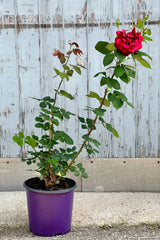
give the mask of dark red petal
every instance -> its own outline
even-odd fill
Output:
[[[72,42],[72,43],[69,44],[71,45],[75,45],[77,49],[79,46],[76,42]]]
[[[55,56],[59,56],[58,55],[60,52],[61,51],[57,50],[51,55]]]

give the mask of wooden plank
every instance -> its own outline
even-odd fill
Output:
[[[106,120],[113,123],[114,127],[119,131],[120,137],[118,141],[101,128],[97,132],[95,136],[102,142],[102,147],[99,154],[95,157],[158,157],[160,152],[159,137],[159,123],[160,119],[159,112],[159,45],[158,41],[159,27],[159,1],[150,0],[146,2],[129,0],[130,1],[116,0],[112,1],[106,0],[92,1],[84,1],[74,2],[70,0],[64,1],[43,1],[34,1],[28,0],[22,1],[10,0],[12,1],[2,1],[0,13],[0,26],[1,30],[0,39],[1,46],[0,63],[1,72],[0,79],[1,88],[0,91],[1,100],[0,109],[0,157],[12,157],[19,156],[21,153],[12,141],[12,136],[21,129],[27,134],[34,133],[34,118],[38,110],[38,105],[36,101],[30,99],[29,96],[42,97],[49,94],[53,95],[53,90],[59,81],[51,78],[54,74],[53,67],[57,65],[57,59],[52,57],[52,52],[56,49],[66,50],[69,41],[77,41],[85,54],[84,59],[87,63],[87,70],[83,72],[82,77],[76,76],[76,81],[72,80],[72,88],[70,89],[66,83],[63,87],[68,91],[76,91],[76,100],[74,103],[70,101],[65,101],[61,98],[58,103],[61,106],[69,107],[79,114],[87,114],[84,110],[84,105],[91,105],[90,101],[86,102],[85,95],[87,91],[97,91],[97,79],[93,78],[94,74],[103,69],[102,62],[103,57],[95,51],[94,47],[97,41],[102,40],[114,41],[116,29],[115,22],[118,17],[122,23],[122,28],[126,27],[126,23],[135,21],[137,17],[143,17],[146,13],[150,13],[150,22],[153,33],[154,43],[145,48],[149,54],[154,56],[152,66],[153,70],[143,70],[138,65],[138,74],[136,79],[132,81],[132,84],[123,87],[124,91],[128,98],[136,108],[132,109],[126,106],[122,110],[116,111],[113,109],[109,109]],[[80,145],[80,139],[83,132],[75,119],[63,124],[62,129],[69,129],[72,125],[71,134],[74,138],[76,144]],[[99,87],[98,92],[102,95],[102,91]],[[92,105],[96,106],[97,102],[93,101]]]

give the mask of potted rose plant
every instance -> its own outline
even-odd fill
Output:
[[[57,98],[61,96],[68,98],[72,101],[74,100],[73,94],[69,93],[62,88],[62,84],[65,80],[68,85],[70,79],[75,73],[81,74],[82,65],[74,64],[70,64],[70,60],[73,55],[80,57],[82,52],[76,42],[69,43],[69,51],[65,54],[58,50],[53,53],[53,56],[57,57],[62,66],[61,70],[54,68],[55,73],[55,77],[59,78],[59,86],[55,89],[54,97],[46,96],[41,99],[35,98],[39,103],[40,110],[39,114],[35,119],[36,122],[35,127],[41,129],[43,133],[40,137],[35,135],[25,137],[23,133],[19,132],[13,139],[19,146],[26,144],[32,149],[28,151],[28,157],[21,159],[29,165],[33,163],[37,164],[37,170],[40,174],[40,178],[32,178],[25,181],[24,186],[27,192],[29,219],[29,225],[32,232],[37,235],[46,236],[53,236],[57,234],[64,234],[70,231],[71,225],[73,194],[76,183],[71,179],[65,178],[68,171],[74,172],[75,177],[81,174],[83,178],[88,178],[87,173],[82,163],[77,163],[77,158],[84,148],[88,154],[93,154],[98,151],[100,144],[98,140],[91,137],[91,133],[96,130],[96,122],[101,123],[104,128],[112,133],[115,137],[119,137],[118,133],[111,124],[106,122],[104,116],[107,109],[112,105],[115,109],[119,109],[125,103],[132,107],[132,104],[128,102],[127,98],[121,91],[121,81],[129,83],[131,78],[135,78],[136,72],[136,66],[137,62],[147,68],[151,68],[150,63],[143,58],[152,58],[144,52],[140,51],[142,47],[142,42],[151,41],[151,31],[145,27],[145,23],[149,16],[145,16],[144,21],[138,20],[136,25],[134,25],[131,31],[127,32],[124,30],[116,32],[115,42],[110,43],[103,41],[98,42],[95,47],[97,51],[104,54],[103,63],[105,70],[97,73],[94,77],[100,77],[100,85],[104,91],[101,97],[97,92],[90,91],[87,95],[87,97],[96,99],[99,103],[99,107],[88,107],[89,111],[93,112],[94,118],[85,118],[82,116],[78,116],[82,129],[87,132],[82,136],[82,144],[78,150],[74,144],[72,139],[69,134],[59,129],[62,121],[71,117],[77,117],[75,114],[57,105]],[[134,65],[128,65],[126,61],[132,59]],[[117,20],[117,29],[120,24]]]

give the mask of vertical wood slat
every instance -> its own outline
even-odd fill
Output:
[[[103,69],[102,62],[103,57],[93,48],[98,40],[114,41],[116,28],[113,24],[118,17],[122,23],[122,27],[126,27],[125,23],[136,20],[137,16],[142,17],[145,13],[150,12],[150,20],[155,24],[151,26],[153,32],[154,44],[150,44],[146,49],[149,54],[153,56],[152,70],[143,69],[138,66],[138,73],[137,78],[128,85],[123,87],[125,93],[130,101],[134,103],[135,109],[132,109],[127,106],[118,111],[112,109],[108,111],[106,118],[108,122],[112,122],[114,126],[120,133],[120,140],[116,139],[101,128],[97,131],[96,135],[102,144],[98,157],[159,157],[160,148],[159,143],[159,125],[160,119],[159,112],[159,45],[158,41],[159,33],[159,25],[155,22],[159,20],[159,1],[148,0],[147,2],[143,1],[135,1],[131,0],[127,1],[119,0],[81,1],[62,0],[58,1],[33,1],[29,0],[21,1],[14,0],[1,2],[0,23],[0,41],[1,45],[0,64],[1,73],[0,78],[0,94],[1,98],[0,109],[0,157],[14,157],[19,155],[19,150],[12,141],[12,137],[18,130],[22,130],[27,134],[33,133],[34,122],[34,118],[38,110],[38,103],[28,97],[41,97],[52,94],[58,80],[51,78],[54,74],[53,70],[53,66],[57,65],[57,59],[52,57],[52,52],[56,49],[66,50],[69,41],[77,41],[84,52],[83,60],[87,62],[87,70],[84,70],[81,77],[75,74],[75,78],[71,80],[71,87],[66,83],[63,85],[68,92],[76,91],[75,102],[70,101],[66,101],[60,98],[58,104],[72,109],[80,115],[87,114],[83,107],[90,104],[90,100],[86,100],[84,96],[89,91],[97,91],[97,79],[93,77],[95,73]],[[71,134],[74,138],[76,145],[81,142],[80,135],[85,132],[81,129],[77,120],[72,120],[63,124],[63,129],[69,129],[72,125]],[[103,95],[103,90],[99,88],[99,94]],[[93,101],[92,104],[98,104]],[[85,152],[82,156],[86,156]]]

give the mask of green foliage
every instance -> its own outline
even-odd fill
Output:
[[[142,55],[138,54],[134,54],[133,56],[132,54],[133,59],[135,59],[143,66],[147,68],[150,68],[151,70],[151,64],[150,66],[149,62],[147,62],[144,58],[143,60]]]
[[[97,98],[95,99],[100,100],[100,96],[96,93],[92,91],[89,91],[91,92],[87,95],[85,96],[92,98]]]
[[[122,52],[117,49],[115,51],[115,55],[120,62],[122,62],[128,59],[127,58],[125,55],[124,56]]]
[[[96,108],[92,111],[98,116],[104,116],[104,114],[106,111],[107,110],[100,108],[102,109],[98,108]]]
[[[19,145],[20,146],[24,145],[23,144],[23,140],[19,137],[17,136],[14,136],[13,139],[13,141]]]
[[[108,52],[105,56],[103,60],[103,65],[106,66],[112,63],[114,59],[114,54],[113,54],[109,52]]]
[[[106,54],[110,51],[105,47],[109,44],[108,42],[100,41],[96,44],[95,48],[96,50],[103,54]]]
[[[116,50],[114,41],[113,43],[109,43],[106,47],[109,51],[113,51]]]
[[[65,86],[73,76],[75,72],[81,76],[81,68],[85,68],[84,66],[69,63],[71,55],[81,56],[82,52],[79,48],[77,43],[73,42],[70,46],[69,50],[66,55],[57,50],[53,55],[58,57],[62,70],[54,68],[55,76],[60,80],[56,90],[54,88],[54,98],[47,96],[40,98],[32,98],[38,101],[40,110],[38,116],[35,117],[35,126],[38,131],[42,133],[40,136],[34,135],[25,137],[21,131],[13,137],[14,142],[18,144],[21,148],[26,143],[30,148],[27,157],[20,159],[28,165],[35,163],[37,164],[37,170],[41,175],[41,179],[45,180],[45,176],[52,173],[58,175],[61,180],[69,170],[76,176],[80,175],[84,178],[88,178],[88,175],[82,163],[76,163],[76,159],[84,148],[85,148],[89,156],[97,153],[101,143],[95,138],[91,137],[92,131],[96,130],[98,123],[117,138],[119,137],[117,130],[112,125],[112,124],[105,121],[105,116],[107,109],[112,106],[117,110],[126,104],[133,108],[133,106],[121,90],[121,84],[128,84],[131,80],[131,79],[136,77],[136,62],[140,63],[143,67],[150,68],[152,67],[148,61],[153,59],[146,53],[139,50],[126,57],[120,50],[116,49],[114,42],[99,41],[94,48],[103,55],[103,64],[105,69],[95,74],[96,82],[99,77],[99,86],[97,86],[98,92],[92,91],[91,89],[87,95],[88,98],[97,100],[98,106],[90,106],[86,107],[89,116],[85,118],[78,115],[78,119],[83,130],[82,143],[78,151],[74,145],[74,141],[67,132],[61,130],[61,123],[65,120],[69,121],[75,114],[57,105],[57,98],[64,97],[70,100],[74,100],[75,93],[70,93],[61,87]],[[144,42],[151,41],[151,30],[145,27],[148,16],[146,15],[143,21],[141,20],[137,20],[136,28],[138,28],[141,33]],[[133,66],[125,63],[129,60],[133,60]],[[118,29],[121,23],[117,20],[116,24]],[[67,126],[71,126],[70,121]]]
[[[75,65],[71,65],[76,72],[80,75],[81,75],[81,71],[80,67],[79,67]]]
[[[59,92],[62,96],[66,96],[65,97],[70,99],[71,100],[75,99],[74,98],[71,94],[63,90],[59,90],[61,91]]]

